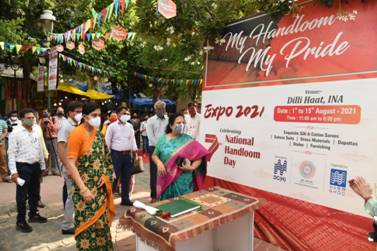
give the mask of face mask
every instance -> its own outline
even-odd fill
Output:
[[[164,118],[165,112],[164,110],[157,110],[156,115],[160,118]]]
[[[11,118],[10,116],[11,121],[16,121],[18,118],[16,116],[12,116]]]
[[[130,115],[122,115],[120,118],[121,122],[125,123],[130,120]]]
[[[28,127],[32,127],[34,124],[34,119],[24,119],[23,122],[24,125]]]
[[[94,118],[90,118],[88,122],[91,126],[97,129],[100,127],[101,123],[101,118],[98,116]]]
[[[78,113],[74,116],[74,120],[78,123],[81,122],[82,118],[82,113]]]
[[[185,124],[177,124],[175,127],[175,131],[179,134],[183,134],[185,128]]]
[[[60,112],[59,113],[58,111],[57,116],[60,117],[64,116],[64,113]]]

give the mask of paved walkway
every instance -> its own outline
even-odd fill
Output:
[[[0,183],[0,251],[46,251],[50,250],[59,251],[75,251],[75,243],[74,238],[70,236],[62,235],[60,226],[63,216],[62,194],[63,178],[56,176],[47,176],[42,183],[41,191],[42,201],[46,204],[46,208],[39,210],[42,216],[48,217],[48,222],[44,224],[30,224],[33,228],[33,232],[27,234],[16,231],[15,226],[16,218],[15,185],[7,183]],[[113,240],[115,244],[115,250],[130,251],[135,251],[135,235],[131,232],[120,228],[118,224],[120,216],[124,213],[126,207],[119,206],[120,198],[116,198],[115,202],[117,210],[116,216],[111,228]],[[147,164],[144,173],[136,175],[136,185],[132,198],[146,202],[149,200],[149,165]],[[274,251],[281,250],[256,238],[254,250],[258,251],[267,250]]]
[[[48,222],[44,224],[31,223],[34,232],[28,233],[23,233],[16,231],[15,226],[16,219],[15,184],[11,183],[0,183],[0,251],[42,251],[46,250],[67,251],[75,251],[75,241],[72,236],[62,235],[60,226],[63,218],[62,194],[63,178],[56,176],[46,176],[41,186],[41,196],[46,208],[40,209],[40,214],[45,217],[48,217]],[[120,205],[120,198],[115,198],[116,210],[116,216],[111,229],[112,235],[116,250],[131,251],[135,251],[135,237],[132,232],[121,229],[118,224],[120,216],[124,213],[126,207]],[[136,175],[136,181],[135,190],[131,198],[147,202],[149,198],[149,168],[146,164],[146,172]]]

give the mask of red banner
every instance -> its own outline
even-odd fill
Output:
[[[377,1],[334,1],[333,6],[327,6],[316,1],[305,1],[294,15],[284,15],[280,13],[268,13],[243,19],[226,26],[218,40],[210,41],[206,68],[205,83],[203,87],[201,140],[209,147],[217,149],[209,164],[207,186],[216,185],[266,200],[264,206],[256,211],[255,232],[257,237],[288,250],[376,250],[376,244],[367,242],[368,232],[373,231],[372,222],[363,208],[363,200],[352,191],[347,181],[362,174],[376,190],[377,182],[372,178],[376,161],[375,154],[371,149],[375,149],[374,130],[377,119],[375,111],[375,80],[377,76]]]

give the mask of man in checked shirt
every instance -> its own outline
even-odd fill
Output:
[[[32,231],[31,226],[26,221],[26,199],[29,203],[29,222],[43,223],[47,222],[47,219],[39,215],[37,207],[39,198],[40,178],[41,173],[46,167],[43,153],[41,148],[40,139],[37,131],[33,128],[35,115],[34,116],[34,109],[26,108],[20,112],[20,117],[22,121],[22,127],[18,130],[13,131],[9,136],[8,158],[12,181],[17,184],[16,192],[17,212],[18,210],[16,230],[27,233]]]

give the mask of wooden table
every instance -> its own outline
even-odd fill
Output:
[[[149,215],[145,210],[132,207],[125,212],[124,216],[121,217],[120,222],[125,228],[133,230],[137,234],[136,243],[136,251],[154,251],[158,250],[171,251],[175,250],[178,251],[249,251],[253,250],[253,238],[254,210],[258,208],[260,204],[258,199],[237,193],[218,187],[207,189],[184,195],[182,197],[199,203],[202,206],[200,210],[188,213],[175,218],[165,219],[155,216]],[[158,206],[174,199],[153,203],[152,206]]]

